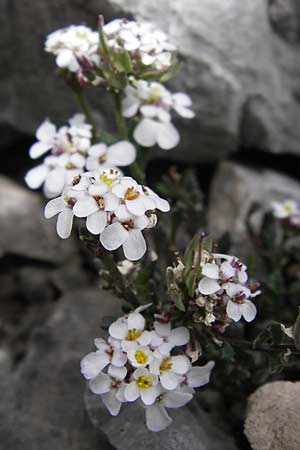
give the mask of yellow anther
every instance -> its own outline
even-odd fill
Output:
[[[145,353],[145,352],[141,350],[137,350],[135,353],[135,357],[136,361],[140,364],[145,364],[147,362],[148,358],[148,357]]]
[[[106,162],[107,158],[105,154],[103,155],[101,155],[98,159],[99,163],[101,164],[105,162]]]
[[[134,200],[139,197],[140,193],[133,188],[135,187],[131,187],[127,189],[124,197],[126,201],[127,200]]]
[[[160,365],[160,373],[162,373],[171,369],[172,365],[170,362],[171,358],[171,357],[167,357],[163,359]]]
[[[102,196],[94,196],[94,198],[96,201],[100,209],[104,209],[105,203],[104,205],[104,200]]]
[[[76,167],[70,162],[68,163],[67,163],[65,167],[67,168],[65,169],[73,169]]]
[[[142,335],[143,331],[141,330],[140,330],[133,329],[129,330],[127,335],[125,339],[128,341],[134,341],[136,340]]]
[[[146,376],[140,376],[136,381],[137,385],[141,388],[148,388],[152,386],[152,381],[150,377]]]

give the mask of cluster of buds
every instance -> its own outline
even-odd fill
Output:
[[[39,127],[36,132],[37,142],[32,145],[29,151],[31,158],[36,159],[41,157],[47,154],[41,164],[28,171],[25,177],[26,184],[32,189],[36,189],[43,186],[44,193],[47,198],[52,198],[61,194],[68,186],[72,185],[73,178],[87,171],[108,168],[116,168],[126,166],[131,164],[135,161],[136,155],[136,150],[133,144],[127,141],[120,141],[110,146],[103,143],[92,145],[92,126],[86,122],[83,114],[77,114],[68,121],[68,125],[58,128],[48,120],[44,121]]]
[[[253,321],[257,313],[256,307],[251,300],[260,294],[256,283],[248,281],[247,266],[234,256],[214,253],[212,240],[195,237],[191,243],[183,259],[178,259],[175,267],[168,267],[167,272],[167,279],[169,296],[178,309],[184,311],[188,309],[192,314],[195,322],[202,323],[209,327],[216,326],[221,330],[233,322],[238,322],[242,317],[248,322]]]
[[[137,308],[131,313],[118,319],[109,326],[109,339],[95,339],[96,351],[88,354],[81,360],[81,371],[83,375],[89,382],[90,389],[95,395],[100,395],[103,402],[111,414],[117,416],[123,403],[139,401],[141,406],[145,409],[147,427],[152,431],[161,431],[171,424],[172,420],[166,409],[182,407],[192,399],[196,388],[204,385],[209,382],[211,372],[215,363],[211,361],[204,366],[193,367],[189,359],[182,349],[190,340],[189,330],[185,327],[172,328],[170,322],[159,316],[153,321],[147,324],[145,319],[141,312],[150,305]]]
[[[275,218],[287,224],[291,227],[296,228],[300,228],[300,208],[298,202],[291,200],[286,200],[282,202],[276,201],[272,202],[271,206],[272,208],[272,212]]]
[[[140,118],[138,125],[134,129],[133,137],[137,143],[145,147],[151,147],[157,144],[161,149],[168,150],[173,148],[179,143],[180,137],[177,130],[171,121],[171,110],[174,110],[179,115],[185,118],[194,118],[194,113],[191,109],[192,102],[189,96],[183,93],[177,93],[173,94],[159,82],[150,82],[143,80],[132,80],[125,90],[125,96],[122,103],[122,112],[124,117],[131,118],[139,114]]]
[[[146,243],[141,230],[148,228],[153,228],[157,221],[156,210],[167,212],[170,208],[169,203],[160,197],[148,187],[140,185],[132,178],[123,176],[117,169],[105,169],[92,172],[87,172],[74,178],[71,186],[65,189],[63,195],[49,201],[45,209],[45,217],[50,218],[58,214],[57,227],[57,233],[63,239],[69,237],[72,229],[73,217],[85,218],[87,230],[94,235],[99,235],[102,246],[111,252],[122,246],[125,257],[129,260],[134,261],[142,258],[146,251]]]

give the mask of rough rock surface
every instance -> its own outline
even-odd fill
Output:
[[[266,384],[249,397],[248,413],[245,423],[245,433],[253,449],[254,450],[299,450],[300,446],[300,420],[299,415],[300,399],[300,382],[295,383],[283,381]]]
[[[135,450],[138,448],[145,450],[236,450],[236,447],[231,438],[227,436],[213,425],[207,414],[197,404],[195,397],[190,405],[179,409],[168,410],[173,419],[172,425],[162,432],[149,434],[145,424],[144,413],[137,403],[124,405],[120,414],[116,417],[111,417],[99,400],[97,396],[87,393],[86,398],[87,411],[96,428],[104,432],[116,450]]]
[[[229,231],[232,239],[233,247],[232,251],[237,250],[241,258],[249,249],[247,245],[247,231],[246,220],[251,207],[255,204],[260,205],[260,212],[253,214],[251,221],[251,225],[259,226],[264,211],[270,209],[270,202],[274,200],[283,200],[291,198],[300,201],[300,184],[295,180],[287,176],[272,170],[262,170],[252,169],[234,162],[228,161],[220,163],[220,164],[215,174],[210,191],[208,217],[209,229],[213,237],[217,240],[223,235]]]
[[[201,160],[214,159],[236,150],[240,146],[258,148],[275,152],[290,152],[299,153],[300,129],[299,125],[300,109],[300,45],[298,37],[300,13],[297,0],[186,0],[163,0],[156,2],[129,0],[74,0],[66,2],[62,0],[33,2],[26,0],[21,2],[5,0],[1,3],[2,62],[0,98],[2,107],[0,115],[0,123],[8,123],[31,134],[44,117],[50,116],[57,121],[64,119],[74,110],[74,104],[62,81],[55,78],[52,58],[44,53],[42,48],[45,35],[54,29],[68,24],[85,22],[95,28],[97,13],[103,13],[107,20],[117,16],[137,16],[152,20],[171,35],[172,39],[178,44],[184,65],[172,87],[187,91],[193,96],[197,119],[184,122],[182,148],[164,155],[181,159]],[[98,97],[102,112],[107,108],[106,97]],[[14,42],[14,58],[11,57],[11,42]]]

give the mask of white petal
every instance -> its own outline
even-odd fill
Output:
[[[128,329],[131,330],[135,329],[136,330],[144,330],[145,326],[145,319],[142,314],[136,312],[132,312],[134,313],[129,314],[127,321]]]
[[[167,428],[172,422],[172,420],[169,416],[166,410],[161,403],[162,402],[158,402],[153,405],[147,408],[146,408],[145,412],[146,416],[146,424],[149,430],[154,432],[158,432],[163,430]]]
[[[94,338],[95,347],[96,345],[97,349],[103,351],[101,352],[106,352],[104,351],[109,350],[110,346],[107,343],[103,338],[96,338],[95,340]]]
[[[52,148],[52,144],[47,142],[36,142],[31,146],[29,150],[29,154],[32,159],[36,159],[38,158],[47,152]]]
[[[46,178],[44,187],[46,191],[54,196],[61,194],[65,185],[65,174],[66,170],[63,168],[59,167],[54,169],[49,172]]]
[[[130,118],[136,115],[138,111],[140,103],[138,99],[137,99],[131,95],[127,95],[124,99],[122,103],[122,115],[127,118]]]
[[[233,302],[230,299],[227,304],[226,309],[227,316],[236,322],[237,322],[241,319],[242,315],[241,305]]]
[[[128,333],[128,328],[126,323],[122,320],[117,320],[111,324],[108,331],[111,337],[112,337],[115,339],[124,340]]]
[[[96,144],[90,147],[89,151],[88,152],[89,155],[95,157],[93,158],[98,158],[106,153],[107,149],[107,147],[105,144],[101,143],[100,144]]]
[[[101,398],[104,404],[112,416],[116,416],[119,414],[122,403],[118,400],[116,396],[115,389],[112,389],[111,391],[101,395]]]
[[[48,202],[45,208],[45,210],[44,214],[47,219],[52,217],[59,213],[65,209],[67,208],[66,204],[62,198],[63,197],[60,197],[53,199]]]
[[[95,213],[91,214],[87,217],[86,224],[87,230],[91,233],[95,235],[97,235],[101,233],[105,228],[107,223],[107,213],[104,211],[96,211]]]
[[[107,153],[107,160],[109,165],[114,166],[118,166],[123,167],[131,164],[135,161],[136,157],[136,149],[134,145],[127,141],[121,141],[109,147]]]
[[[131,200],[125,200],[125,203],[128,210],[131,214],[138,216],[142,216],[145,212],[145,207],[142,199],[140,195],[138,198]]]
[[[164,123],[162,123],[158,124],[156,138],[157,136],[157,143],[159,147],[165,150],[168,150],[173,148],[179,144],[180,138],[179,134],[177,130],[172,123],[168,122]]]
[[[25,181],[28,186],[32,189],[36,189],[40,187],[44,182],[49,171],[49,168],[43,164],[41,164],[28,171],[25,177]]]
[[[183,93],[176,93],[172,95],[173,100],[175,101],[177,105],[183,106],[185,107],[189,107],[192,105],[192,101],[190,97],[187,94]]]
[[[172,365],[172,371],[178,374],[183,374],[187,373],[190,368],[191,368],[191,364],[189,360],[186,356],[182,355],[177,355],[179,356],[173,356],[170,361]]]
[[[171,371],[168,371],[160,375],[160,380],[163,387],[168,390],[172,390],[176,389],[180,382],[182,377],[181,377],[178,375],[177,375]]]
[[[203,275],[216,280],[219,278],[219,266],[216,264],[208,263],[204,265],[202,269],[202,273]]]
[[[56,129],[55,125],[50,122],[49,120],[45,120],[38,128],[36,131],[36,137],[39,141],[52,142],[53,139],[56,134]]]
[[[70,64],[72,64],[74,57],[73,53],[70,50],[66,49],[61,51],[60,51],[56,59],[56,63],[59,67],[63,68],[67,68]]]
[[[68,208],[67,208],[58,214],[57,225],[56,227],[58,235],[63,239],[65,239],[69,237],[71,233],[72,230],[73,218],[74,215],[72,209]]]
[[[124,243],[128,237],[128,231],[119,223],[117,222],[110,225],[104,230],[100,236],[100,241],[104,248],[111,251],[111,250],[115,250],[124,244]]]
[[[154,324],[154,328],[157,334],[162,337],[166,337],[170,335],[171,329],[171,322],[163,323],[161,323],[157,321],[155,321]]]
[[[88,380],[96,377],[102,370],[104,368],[109,364],[110,360],[107,354],[108,353],[96,352],[92,352],[85,356],[81,361],[81,372],[84,376]]]
[[[141,59],[143,64],[147,66],[153,64],[155,60],[155,57],[151,55],[147,54],[149,53],[145,53],[143,54]]]
[[[254,320],[256,316],[257,312],[256,306],[249,300],[245,300],[241,307],[242,314],[244,318],[247,322],[250,322]]]
[[[215,293],[219,290],[221,289],[221,287],[217,282],[216,280],[206,277],[205,277],[201,279],[198,285],[198,288],[199,292],[205,295],[209,295]]]
[[[127,370],[126,367],[117,367],[111,364],[108,369],[108,374],[113,378],[121,381],[125,378],[127,374]]]
[[[111,379],[107,374],[103,374],[101,371],[97,376],[90,381],[89,386],[92,392],[96,394],[103,394],[109,392],[111,388]]]
[[[99,207],[96,201],[91,197],[84,197],[83,199],[79,199],[75,204],[73,208],[74,215],[77,217],[81,218],[83,217],[87,217],[92,214],[99,210]]]
[[[194,367],[189,371],[187,375],[188,385],[193,388],[201,387],[209,382],[212,369],[213,369],[215,364],[212,360],[205,365],[206,366],[198,367]]]
[[[110,192],[106,193],[103,197],[104,199],[105,211],[113,211],[118,207],[119,203],[119,198],[114,194]]]
[[[151,405],[155,402],[156,398],[160,395],[161,391],[159,387],[160,386],[152,386],[148,388],[141,388],[140,392],[141,394],[141,398],[144,404],[147,405]]]
[[[134,130],[133,136],[136,142],[141,145],[145,147],[151,147],[155,145],[156,143],[156,123],[152,120],[147,118],[143,118],[138,124]]]
[[[149,220],[147,216],[145,215],[141,215],[134,218],[134,225],[136,229],[142,230],[148,227],[149,223]]]
[[[140,110],[141,112],[145,117],[152,118],[158,115],[159,107],[155,105],[147,104],[142,106],[141,106]]]
[[[191,399],[192,401],[193,395],[189,393],[178,391],[167,391],[163,396],[163,403],[165,407],[170,408],[178,408],[182,407],[187,404]]]
[[[142,335],[137,339],[137,342],[141,345],[145,346],[149,345],[153,338],[152,334],[151,332],[146,330],[147,331],[144,331]]]
[[[135,261],[138,260],[143,257],[146,251],[147,247],[146,248],[146,243],[141,231],[137,229],[131,229],[133,230],[129,230],[127,239],[126,240],[123,244],[123,248],[124,254],[127,259],[131,261]]]
[[[112,359],[111,362],[114,366],[118,367],[122,367],[126,364],[127,360],[127,357],[125,353],[118,349],[115,349],[113,353]]]
[[[124,391],[124,394],[125,398],[128,402],[132,402],[136,400],[136,399],[140,397],[140,391],[135,380],[127,385]]]
[[[189,342],[190,338],[190,334],[188,329],[185,327],[178,327],[174,329],[173,329],[167,339],[168,343],[170,343],[174,346],[180,346],[185,345]]]
[[[120,221],[125,222],[132,219],[132,215],[129,212],[126,206],[125,205],[121,205],[117,207],[114,212],[115,215]]]

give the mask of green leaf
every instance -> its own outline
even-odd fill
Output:
[[[128,52],[124,51],[121,53],[115,54],[112,59],[113,60],[113,64],[116,69],[121,72],[132,73],[133,70],[130,56]]]
[[[175,285],[171,285],[168,291],[170,298],[177,308],[178,309],[183,312],[185,311],[185,307],[184,303],[183,294]]]
[[[212,238],[209,236],[207,236],[202,240],[201,249],[206,251],[211,254],[213,251],[213,247],[214,243]]]

